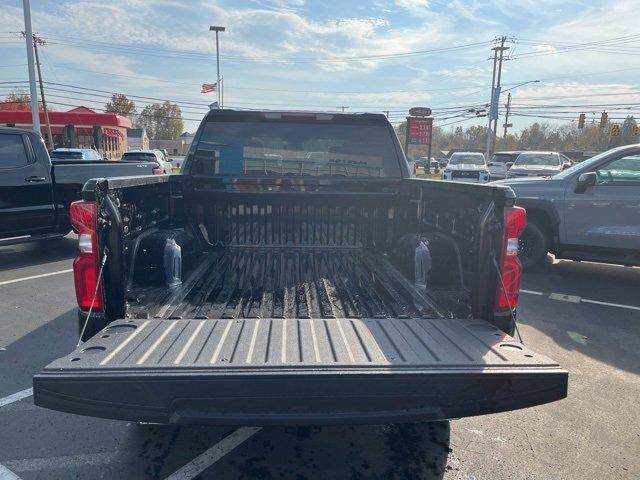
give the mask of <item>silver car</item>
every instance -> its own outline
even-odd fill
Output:
[[[523,151],[500,151],[494,153],[487,164],[491,181],[496,180],[505,179],[510,166],[514,163],[516,159]]]
[[[533,176],[549,176],[554,175],[571,166],[572,162],[568,157],[556,152],[529,151],[520,153],[506,173],[506,178],[513,178]]]
[[[484,154],[475,152],[454,152],[451,156],[448,163],[443,172],[442,179],[446,181],[481,183],[485,183],[489,181],[490,176],[485,159]]]

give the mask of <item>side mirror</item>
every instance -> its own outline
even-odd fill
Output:
[[[572,163],[568,162],[564,162],[562,166],[562,168],[563,170],[568,168],[572,166]]]
[[[580,175],[577,182],[575,187],[574,192],[579,194],[583,193],[591,186],[595,185],[597,180],[597,176],[595,172],[587,172]]]
[[[513,166],[514,162],[506,162],[505,165],[507,169],[509,169]]]

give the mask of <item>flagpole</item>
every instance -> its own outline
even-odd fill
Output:
[[[219,50],[219,41],[218,37],[220,32],[224,32],[226,27],[216,26],[209,26],[209,30],[215,32],[216,40],[216,55],[217,77],[217,93],[218,103],[221,107],[221,97],[220,78],[221,80],[220,73]]]

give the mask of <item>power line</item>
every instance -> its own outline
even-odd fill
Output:
[[[424,50],[379,54],[321,58],[315,57],[301,57],[282,59],[264,56],[221,55],[221,58],[228,62],[259,62],[296,64],[301,63],[332,63],[350,61],[383,60],[410,57],[461,50],[491,44],[491,40]],[[177,58],[183,60],[195,60],[200,61],[210,59],[210,54],[195,51],[181,50],[165,48],[153,48],[101,42],[90,39],[53,34],[41,34],[54,39],[48,43],[53,45],[76,46],[98,50],[116,51],[120,50],[124,53],[141,53],[152,56]]]

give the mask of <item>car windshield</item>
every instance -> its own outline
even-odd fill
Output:
[[[475,165],[484,165],[485,161],[484,160],[484,156],[481,154],[459,154],[457,153],[452,155],[448,163],[450,165],[470,164]]]
[[[514,166],[530,165],[533,166],[558,166],[560,163],[559,154],[526,154],[524,153],[519,155],[514,163]]]
[[[155,154],[147,152],[127,152],[122,155],[122,160],[137,161],[147,161],[156,160]]]
[[[492,156],[491,161],[493,163],[499,163],[503,164],[509,162],[513,162],[517,158],[518,154],[497,153]]]
[[[80,151],[63,151],[55,150],[51,152],[50,157],[52,159],[71,160],[69,159],[79,160],[83,159],[83,153]]]
[[[289,121],[285,120],[269,121],[210,121],[205,126],[194,153],[192,172],[198,174],[284,175],[289,176],[339,176],[372,177],[401,177],[399,163],[391,131],[386,125],[339,124],[302,121],[296,119]]]

